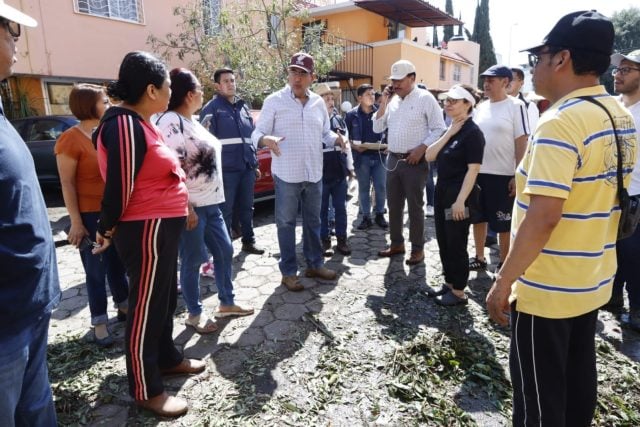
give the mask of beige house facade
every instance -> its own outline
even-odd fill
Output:
[[[14,67],[14,75],[3,88],[3,102],[16,113],[32,114],[68,114],[67,100],[71,85],[76,82],[90,82],[101,83],[116,79],[120,62],[127,52],[135,50],[150,50],[146,40],[150,34],[164,34],[174,31],[179,20],[173,15],[173,7],[191,2],[189,0],[6,0],[7,3],[22,10],[39,21],[37,28],[25,28],[18,44],[17,63]]]
[[[13,6],[34,17],[39,23],[38,27],[25,29],[18,43],[17,63],[14,68],[14,76],[0,86],[5,109],[9,116],[68,114],[68,94],[73,84],[79,82],[105,83],[116,78],[120,62],[127,52],[135,50],[151,50],[147,40],[151,34],[158,37],[176,32],[180,19],[173,14],[175,7],[196,4],[209,12],[213,23],[229,0],[6,0]],[[462,39],[449,41],[447,48],[430,46],[427,40],[430,26],[459,22],[421,0],[360,0],[348,1],[317,0],[299,2],[309,10],[309,21],[300,25],[325,24],[326,43],[339,43],[343,48],[344,58],[327,78],[337,83],[345,99],[353,101],[356,86],[366,82],[379,89],[386,85],[391,64],[399,59],[408,59],[417,66],[417,81],[436,91],[446,90],[455,83],[477,84],[475,65],[479,57],[479,44]],[[423,16],[419,20],[407,18],[406,12],[409,7],[412,16]],[[175,58],[169,66],[184,66]],[[256,0],[234,0],[249,4]],[[396,12],[386,13],[389,6]]]

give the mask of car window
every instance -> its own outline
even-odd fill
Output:
[[[34,141],[55,140],[66,130],[70,127],[68,124],[59,120],[51,119],[38,119],[30,122],[29,126],[26,130],[25,137],[26,142]]]
[[[24,130],[27,125],[28,121],[26,120],[14,120],[16,121],[11,121],[12,124],[18,133],[22,136],[24,135]]]

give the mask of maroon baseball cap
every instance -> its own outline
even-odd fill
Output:
[[[312,56],[304,52],[298,52],[291,57],[290,64],[288,68],[298,68],[303,70],[310,74],[314,72],[314,60]]]

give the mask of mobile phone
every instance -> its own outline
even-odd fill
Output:
[[[79,250],[82,251],[89,248],[93,248],[99,246],[96,242],[92,241],[88,236],[84,236],[80,243],[78,247]]]
[[[445,220],[453,220],[452,212],[452,208],[448,208],[444,210],[445,218]],[[469,211],[469,207],[465,207],[464,212],[464,219],[469,218],[470,214]]]
[[[204,128],[208,129],[210,125],[212,117],[212,114],[206,114],[203,118],[202,117],[201,124]]]
[[[393,95],[394,93],[394,87],[392,85],[388,85],[386,88],[387,92],[388,90],[389,95]]]

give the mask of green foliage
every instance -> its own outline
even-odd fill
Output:
[[[481,0],[476,9],[474,24],[474,31],[471,40],[479,44],[480,46],[480,55],[478,67],[478,75],[491,66],[497,64],[493,43],[490,33],[489,0]],[[481,86],[481,79],[479,79],[479,83]]]
[[[613,23],[615,31],[614,46],[614,51],[623,53],[625,54],[636,49],[640,49],[640,8],[636,7],[630,7],[613,13],[611,19]],[[613,82],[613,78],[608,70],[605,74],[601,76],[601,82],[607,89],[609,93],[614,93]]]
[[[286,69],[290,58],[295,52],[303,50],[314,56],[317,76],[321,78],[329,73],[343,57],[342,47],[327,42],[324,25],[309,26],[303,29],[301,23],[308,20],[306,7],[296,0],[258,0],[250,1],[227,2],[218,17],[216,25],[212,25],[205,8],[200,7],[200,2],[195,1],[185,6],[176,7],[173,13],[181,19],[176,32],[168,34],[163,38],[152,35],[148,40],[154,50],[168,60],[175,56],[187,62],[206,87],[210,87],[214,70],[223,66],[233,68],[239,76],[238,90],[241,97],[253,104],[260,104],[268,94],[282,87],[286,81]]]
[[[443,39],[446,43],[447,42],[454,36],[454,27],[451,25],[447,25],[449,26],[444,26],[444,34]],[[448,15],[453,16],[453,9],[452,0],[446,0],[445,10]]]
[[[636,7],[631,7],[614,12],[611,18],[615,28],[614,49],[616,51],[626,53],[636,49],[640,49],[640,8]]]

